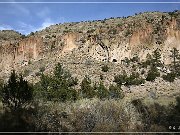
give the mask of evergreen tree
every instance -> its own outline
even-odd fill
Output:
[[[180,60],[179,50],[178,50],[175,48],[174,47],[171,51],[171,53],[170,57],[173,58],[173,72],[176,73],[178,72],[180,66],[179,61],[180,63],[179,58]]]
[[[153,65],[151,66],[159,67],[157,66],[162,66],[161,59],[160,61],[161,57],[160,50],[159,49],[155,49],[157,50],[153,51],[152,59],[153,59],[152,63]]]
[[[55,67],[53,75],[45,75],[43,74],[42,73],[40,82],[35,86],[37,86],[36,95],[43,97],[44,99],[56,101],[60,101],[64,102],[67,100],[76,100],[78,97],[77,91],[73,88],[72,87],[76,85],[77,85],[78,81],[77,78],[73,78],[69,72],[65,71],[60,63],[58,63]]]
[[[150,70],[148,72],[146,80],[149,81],[154,81],[156,78],[157,77],[161,76],[160,75],[160,73],[159,73],[157,68],[153,66],[152,66]]]
[[[13,71],[10,76],[9,80],[8,80],[7,84],[5,84],[2,90],[2,101],[3,105],[9,108],[14,111],[18,110],[19,109],[23,108],[23,104],[24,105],[29,102],[28,101],[32,100],[33,93],[33,89],[31,85],[25,80],[24,80],[22,76],[18,76],[15,72],[16,71]]]
[[[93,87],[91,85],[91,79],[87,76],[85,76],[81,83],[81,93],[83,94],[81,94],[83,98],[93,98],[95,96],[95,92]]]
[[[152,56],[148,53],[146,57],[146,65],[151,65],[152,60],[153,60]]]
[[[97,88],[97,95],[100,99],[107,98],[109,94],[107,89],[101,81]]]

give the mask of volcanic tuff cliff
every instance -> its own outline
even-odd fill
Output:
[[[101,20],[81,22],[66,23],[53,25],[41,31],[32,33],[25,37],[13,31],[0,31],[0,67],[1,71],[0,73],[1,77],[5,77],[11,69],[21,70],[28,65],[37,65],[30,70],[36,70],[44,64],[47,69],[57,61],[64,62],[67,67],[72,64],[83,64],[87,65],[92,62],[110,62],[115,61],[120,64],[125,57],[130,58],[138,55],[141,60],[146,59],[146,54],[150,54],[157,48],[161,49],[162,56],[162,61],[166,64],[170,64],[170,59],[169,55],[172,48],[175,47],[180,51],[180,11],[175,11],[167,13],[155,12],[148,12],[137,14],[133,16],[118,18],[113,18]],[[77,75],[78,73],[78,69],[74,68]],[[95,64],[92,68],[96,68]]]

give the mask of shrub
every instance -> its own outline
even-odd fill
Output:
[[[125,37],[127,37],[133,33],[128,29],[127,29],[124,34]]]
[[[103,72],[107,72],[109,69],[110,68],[106,65],[105,65],[101,67]]]
[[[50,35],[46,35],[45,38],[49,38],[50,40],[51,36]]]
[[[162,78],[166,81],[173,82],[176,76],[176,74],[172,72],[170,73],[166,74],[168,75],[163,75]]]
[[[33,36],[34,34],[34,32],[32,32],[28,35]]]
[[[114,82],[117,83],[118,86],[120,86],[124,83],[126,82],[127,75],[125,71],[122,75],[116,75],[114,78]]]
[[[130,61],[135,62],[139,62],[139,57],[138,56],[134,56],[134,57],[130,59]]]
[[[109,94],[110,98],[116,98],[114,99],[123,98],[124,97],[124,93],[122,91],[121,87],[112,85],[110,85],[109,90]]]
[[[31,59],[30,61],[29,59],[28,64],[32,64]]]
[[[117,59],[113,59],[112,62],[117,62]]]
[[[24,71],[23,77],[24,75],[24,77],[29,76],[30,72],[30,70],[26,69]]]
[[[139,85],[146,82],[143,81],[145,80],[139,77],[139,73],[137,73],[133,72],[130,76],[126,78],[126,83],[125,84],[126,86],[133,85]]]
[[[17,112],[13,112],[5,111],[0,114],[0,122],[1,120],[0,127],[0,131],[3,132],[30,132],[35,131],[34,114],[35,114],[34,110],[30,109],[21,109],[21,110]]]
[[[124,62],[128,65],[129,65],[131,61],[126,57],[125,56]]]
[[[145,83],[144,79],[139,76],[139,73],[137,73],[133,72],[130,76],[127,76],[127,75],[124,71],[123,75],[118,75],[114,77],[114,82],[116,82],[118,86],[121,86],[123,84],[126,86],[135,85],[139,85],[143,83]]]
[[[92,61],[88,59],[85,61],[85,65],[88,66],[92,65]]]
[[[40,76],[42,74],[40,72],[36,72],[35,74],[36,76]]]
[[[115,29],[110,29],[108,32],[108,34],[117,34],[117,30]]]
[[[41,72],[41,73],[45,71],[45,67],[40,67],[39,71]]]
[[[103,80],[103,75],[101,73],[100,78],[100,80]]]
[[[145,72],[144,68],[141,72],[141,74],[142,76]]]
[[[109,94],[107,89],[101,81],[97,88],[96,91],[97,89],[97,97],[101,99],[106,98],[107,98]]]

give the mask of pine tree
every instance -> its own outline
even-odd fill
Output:
[[[151,66],[159,67],[157,66],[162,66],[161,59],[160,61],[161,57],[160,50],[159,49],[155,49],[157,50],[153,51],[153,55],[152,56],[153,60],[152,63],[153,65]]]
[[[179,65],[180,67],[179,61],[180,63],[179,58],[180,60],[179,50],[178,50],[175,48],[174,47],[171,51],[171,53],[170,57],[173,58],[173,72],[176,73],[177,73],[178,69]]]

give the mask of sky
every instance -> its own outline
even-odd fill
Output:
[[[131,4],[126,3],[122,4],[123,3],[42,3],[45,2],[101,2],[139,2],[164,2],[164,0],[123,0],[125,1],[119,0],[64,0],[0,0],[0,30],[10,30],[8,29],[14,30],[26,35],[30,33],[30,32],[34,32],[45,28],[53,24],[57,24],[67,22],[76,22],[103,19],[113,17],[119,17],[133,15],[140,12],[155,11],[165,12],[177,10],[180,10],[180,5],[180,0],[166,0],[166,2],[179,2],[179,3],[153,3],[149,4],[138,3],[140,4],[134,3],[129,3]],[[17,2],[43,2],[41,3],[15,3]]]

